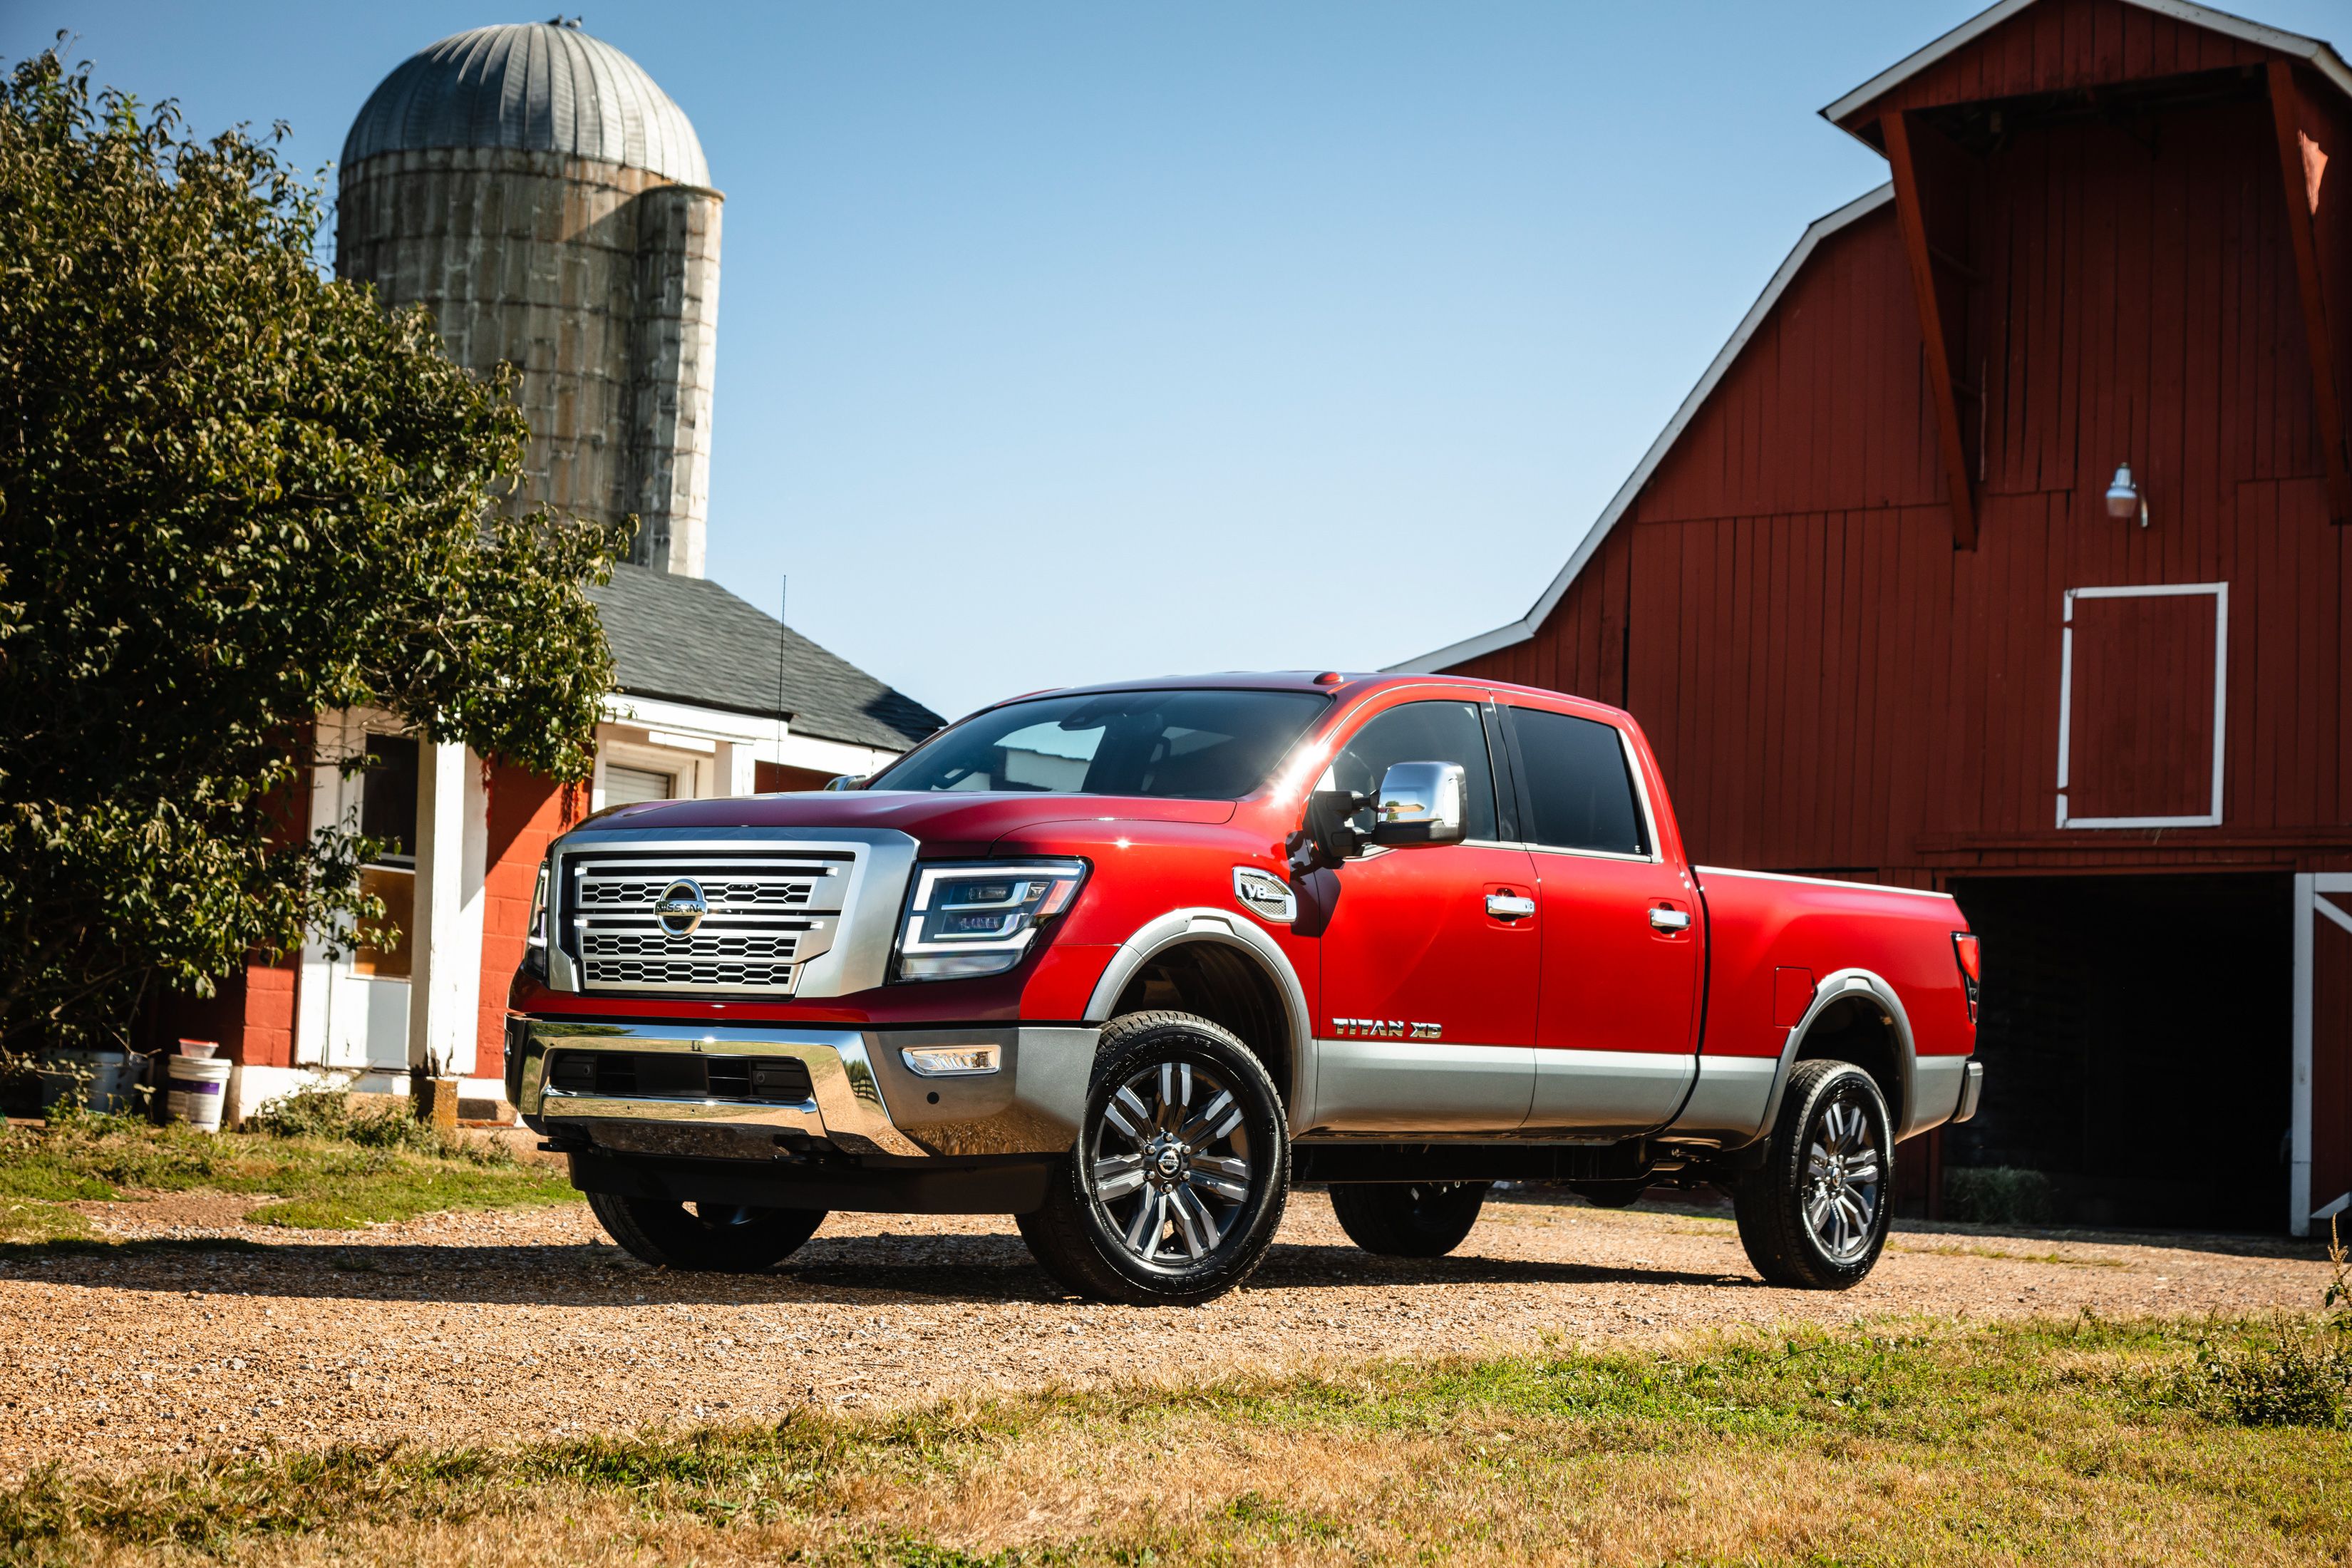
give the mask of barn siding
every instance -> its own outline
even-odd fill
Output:
[[[2331,867],[2352,862],[2352,736],[2342,722],[2344,667],[2352,657],[2342,530],[2328,525],[2312,375],[2267,105],[2242,101],[2176,112],[2153,130],[2086,121],[2021,130],[1987,160],[1983,196],[1966,226],[1973,268],[1962,375],[1985,386],[1976,550],[1954,550],[1921,337],[1893,207],[1881,207],[1822,241],[1535,637],[1459,668],[1625,703],[1656,747],[1695,858],[1931,883],[1968,869],[2210,864]],[[2215,581],[2231,583],[2224,824],[2218,829],[2122,834],[2054,827],[2062,599],[2069,587]],[[2105,0],[2051,0],[1897,90],[1917,104],[2020,90],[2112,80],[2127,58],[2259,64],[2242,46],[2167,23],[2135,43],[2140,13]],[[2148,530],[2107,519],[2102,499],[2116,463],[2129,460],[2151,508]],[[2352,227],[2325,203],[2324,252],[2342,279]],[[2335,133],[2338,107],[2327,100],[2305,118]]]
[[[1887,112],[2109,85],[2150,78],[2262,65],[2273,57],[2265,49],[2116,0],[2044,0],[1895,87],[1848,119],[1854,125]]]

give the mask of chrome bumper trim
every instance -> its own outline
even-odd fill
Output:
[[[1971,1059],[1967,1063],[1958,1106],[1951,1119],[1954,1123],[1966,1122],[1973,1119],[1979,1110],[1983,1082],[1983,1068],[1980,1062]]]
[[[567,1120],[686,1124],[699,1128],[800,1133],[829,1141],[845,1152],[925,1158],[929,1152],[908,1138],[893,1123],[862,1034],[847,1031],[728,1027],[684,1031],[664,1027],[534,1022],[530,1026],[520,1107],[525,1114]],[[804,1101],[774,1103],[565,1093],[545,1086],[543,1067],[549,1051],[693,1052],[797,1058],[811,1076],[812,1095]]]

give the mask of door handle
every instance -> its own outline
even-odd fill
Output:
[[[1486,910],[1491,917],[1507,921],[1533,917],[1537,911],[1536,901],[1530,897],[1505,894],[1488,894],[1486,900]]]
[[[1663,907],[1653,907],[1649,912],[1649,920],[1653,928],[1662,931],[1679,932],[1687,930],[1692,924],[1692,916],[1686,911]]]

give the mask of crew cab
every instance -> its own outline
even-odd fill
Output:
[[[1296,1182],[1325,1183],[1346,1233],[1370,1252],[1433,1258],[1463,1242],[1496,1180],[1558,1180],[1600,1204],[1630,1204],[1653,1184],[1727,1188],[1749,1259],[1776,1284],[1843,1289],[1869,1272],[1887,1235],[1898,1144],[1976,1109],[1977,943],[1950,898],[1930,891],[1689,865],[1656,760],[1628,713],[1548,690],[1440,677],[1300,672],[1166,679],[1034,694],[990,707],[940,732],[876,775],[816,792],[629,805],[598,814],[552,845],[508,1011],[508,1090],[620,1244],[643,1259],[686,1269],[761,1270],[801,1246],[830,1210],[1010,1214],[1040,1264],[1076,1293],[1134,1303],[1200,1302],[1240,1283],[1265,1253]]]

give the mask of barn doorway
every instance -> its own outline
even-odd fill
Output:
[[[1979,1117],[1945,1132],[1946,1194],[1971,1170],[2040,1172],[2032,1185],[2056,1224],[2276,1233],[2287,1208],[2293,1031],[2293,879],[2288,876],[2110,876],[1960,879],[1952,889],[1982,944],[1984,976],[1978,1049],[1987,1075]]]

